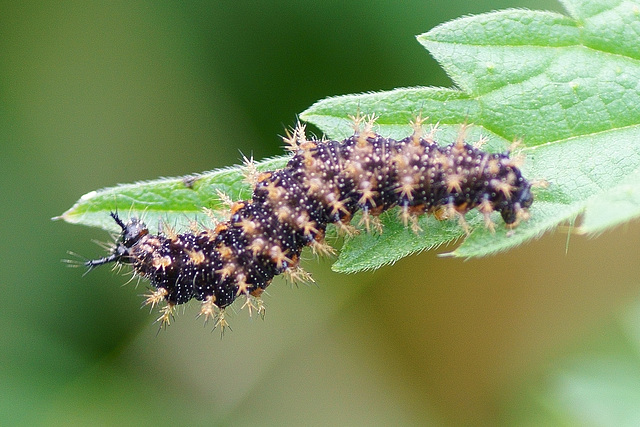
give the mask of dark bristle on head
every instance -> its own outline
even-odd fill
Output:
[[[527,210],[533,202],[531,186],[508,154],[491,154],[461,141],[441,147],[430,138],[422,138],[417,133],[399,141],[370,132],[370,126],[343,141],[327,141],[307,140],[301,130],[288,138],[288,143],[296,153],[283,169],[259,174],[251,199],[233,205],[231,219],[212,230],[198,232],[150,234],[145,224],[135,217],[124,223],[114,211],[110,214],[122,230],[112,253],[106,257],[85,262],[90,269],[113,262],[131,265],[135,274],[148,280],[155,290],[147,300],[148,304],[167,303],[160,320],[168,323],[174,306],[195,299],[203,302],[201,314],[207,318],[221,315],[221,310],[240,296],[246,297],[249,308],[263,309],[253,305],[276,275],[297,271],[302,248],[310,245],[319,250],[324,246],[323,237],[328,224],[335,223],[344,228],[358,210],[363,210],[368,219],[398,205],[402,218],[414,220],[419,214],[444,212],[443,217],[461,217],[476,207],[485,217],[485,223],[493,229],[491,212],[498,212],[507,225],[514,226],[527,217]],[[218,324],[227,325],[219,317]]]
[[[110,215],[114,220],[121,228],[123,230],[127,227],[119,217],[117,213],[118,212],[113,211],[109,213],[111,214]]]
[[[121,227],[122,231],[117,241],[114,250],[110,255],[94,260],[89,260],[84,263],[90,269],[105,264],[115,262],[131,263],[128,258],[130,250],[138,241],[141,237],[148,234],[148,230],[145,224],[141,222],[133,216],[127,224],[121,220],[116,212],[111,212],[111,216],[117,224]]]

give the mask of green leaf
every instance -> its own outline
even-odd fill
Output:
[[[127,213],[126,217],[135,216],[143,218],[152,231],[157,230],[160,223],[166,223],[179,230],[186,229],[194,219],[206,221],[207,217],[203,212],[203,208],[208,208],[214,211],[224,211],[224,205],[217,194],[219,190],[234,200],[245,200],[251,197],[252,188],[245,179],[243,166],[234,167],[175,178],[166,178],[117,186],[87,193],[70,209],[55,219],[62,219],[69,223],[93,226],[116,232],[121,230],[109,216],[110,211],[122,210]],[[283,156],[266,160],[256,164],[258,171],[277,170],[287,164],[288,158]]]
[[[520,151],[525,158],[524,176],[549,184],[535,189],[535,201],[531,209],[531,219],[509,232],[498,218],[495,234],[485,228],[477,212],[468,214],[469,235],[456,222],[438,222],[431,218],[422,218],[419,224],[423,231],[415,234],[405,228],[393,210],[382,216],[384,233],[362,233],[346,240],[334,270],[346,272],[374,269],[397,260],[409,254],[461,239],[463,243],[450,255],[465,257],[483,256],[514,247],[582,214],[581,233],[597,233],[640,215],[640,4],[636,1],[592,1],[564,0],[564,4],[570,15],[528,10],[507,10],[458,19],[441,25],[418,37],[418,41],[435,57],[452,79],[457,89],[422,87],[336,97],[320,101],[301,114],[301,118],[316,125],[331,138],[340,139],[352,134],[350,116],[359,113],[378,115],[377,131],[384,136],[402,138],[411,132],[409,122],[418,115],[429,116],[430,123],[438,125],[437,139],[444,144],[452,142],[466,123],[472,124],[466,139],[488,138],[488,151],[504,151],[515,140],[522,140]],[[243,180],[240,167],[198,174],[196,179],[174,178],[120,186],[87,194],[62,216],[63,220],[115,230],[106,213],[117,207],[144,216],[150,225],[161,220],[182,228],[205,207],[219,209],[216,190],[221,190],[235,199],[250,198],[250,188]],[[286,163],[286,157],[259,163],[261,170],[280,168]]]
[[[413,88],[331,98],[318,102],[300,116],[318,126],[331,137],[344,137],[349,131],[348,115],[356,112],[379,115],[378,133],[399,138],[409,132],[407,124],[417,114],[426,115],[443,130],[437,135],[440,143],[451,143],[460,124],[470,123],[489,139],[488,150],[501,150],[515,140],[522,140],[521,152],[525,157],[524,173],[528,178],[547,181],[548,186],[534,189],[536,200],[531,209],[531,219],[510,233],[500,226],[494,234],[472,222],[472,232],[451,255],[465,257],[482,256],[511,248],[540,235],[563,222],[573,222],[579,214],[585,214],[579,232],[595,233],[640,216],[640,12],[640,3],[627,1],[564,1],[571,17],[555,13],[524,10],[508,10],[462,18],[441,25],[417,38],[442,65],[459,89]],[[345,272],[353,272],[393,262],[410,252],[432,248],[465,236],[461,229],[444,231],[430,223],[418,239],[404,233],[362,234],[346,242],[334,269]]]

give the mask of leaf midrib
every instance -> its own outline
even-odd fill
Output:
[[[609,133],[613,131],[618,131],[627,129],[631,129],[636,127],[640,127],[640,122],[635,124],[611,128],[589,133],[584,133],[579,135],[575,135],[570,137],[549,141],[545,143],[537,145],[524,147],[519,151],[528,152],[533,152],[533,151],[541,148],[555,145],[561,143],[570,143],[572,140],[587,137],[596,137],[601,134],[605,134]]]

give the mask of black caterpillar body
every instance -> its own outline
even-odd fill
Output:
[[[333,223],[346,228],[355,212],[361,210],[366,223],[388,209],[398,206],[405,223],[427,212],[440,218],[456,216],[460,218],[471,209],[479,208],[490,227],[489,213],[498,211],[506,224],[514,226],[527,215],[527,209],[532,203],[531,184],[522,175],[515,161],[506,154],[491,154],[464,142],[462,137],[449,146],[438,146],[431,137],[423,136],[418,122],[413,135],[398,141],[373,133],[369,122],[365,129],[340,142],[307,140],[299,127],[287,141],[292,145],[293,157],[283,169],[259,174],[251,200],[234,203],[229,221],[200,232],[150,234],[145,224],[135,217],[125,223],[115,214],[111,214],[122,230],[114,251],[107,257],[86,262],[89,269],[112,261],[131,265],[135,274],[147,279],[155,290],[146,301],[153,306],[163,301],[167,303],[159,320],[168,323],[175,305],[185,303],[194,298],[203,302],[202,313],[206,318],[220,317],[224,309],[239,296],[246,296],[250,310],[256,307],[252,304],[276,275],[296,269],[302,249],[310,245],[321,251],[324,247],[324,233],[328,224]]]

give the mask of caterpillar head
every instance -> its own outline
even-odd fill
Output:
[[[149,233],[147,226],[137,218],[133,216],[126,225],[115,212],[111,212],[111,216],[117,224],[121,227],[122,231],[111,254],[105,257],[94,260],[85,261],[85,264],[90,270],[101,265],[113,262],[118,262],[131,263],[129,256],[131,248],[144,236]]]

